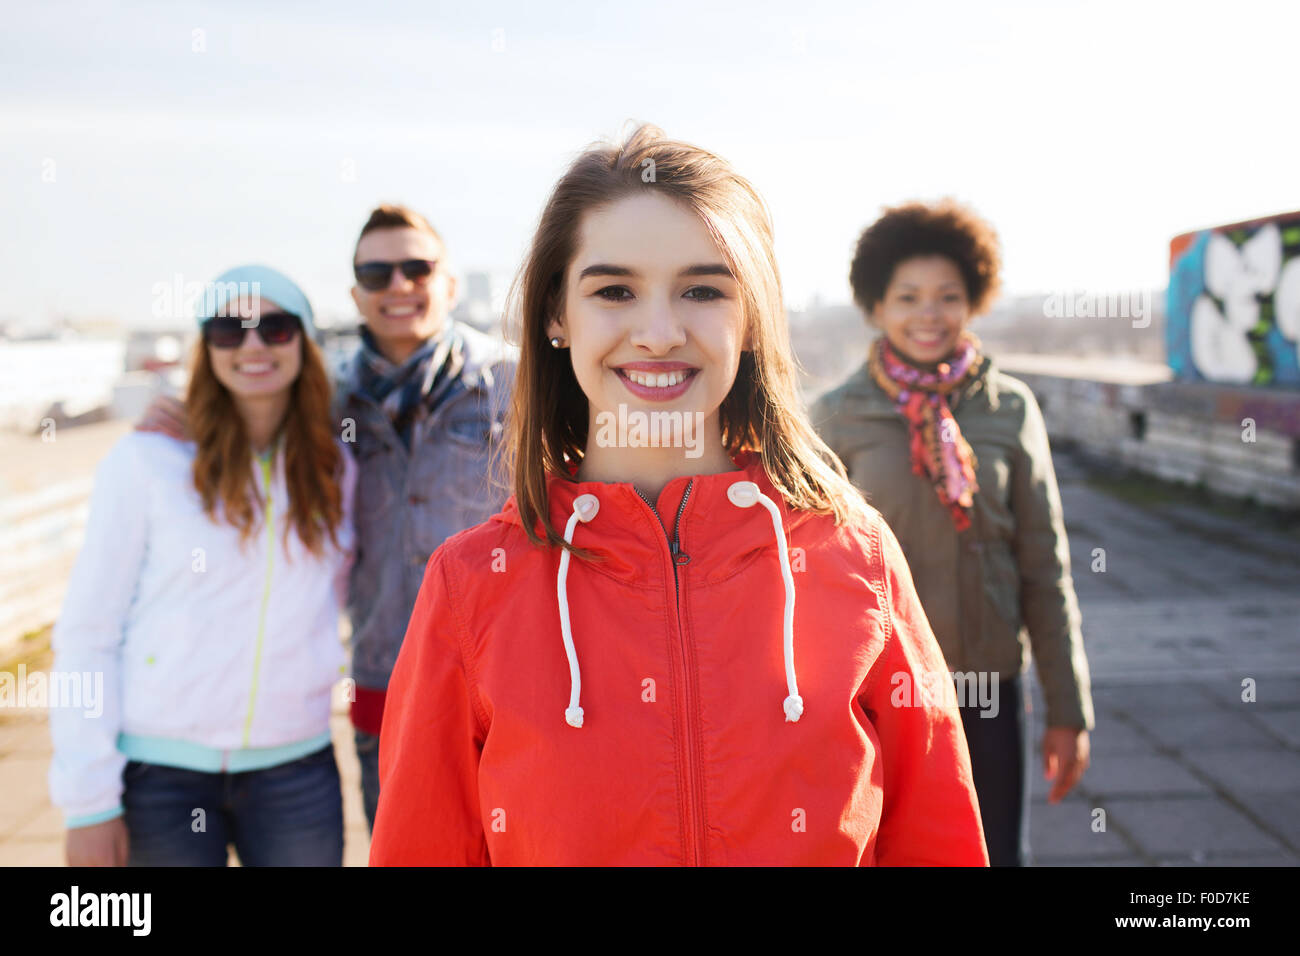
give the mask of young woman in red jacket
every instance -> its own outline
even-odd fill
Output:
[[[372,864],[566,865],[671,864],[987,865],[966,744],[950,678],[894,536],[844,476],[842,465],[812,430],[799,397],[767,209],[753,187],[720,158],[641,126],[622,145],[590,148],[563,175],[546,205],[515,291],[522,349],[515,383],[510,460],[514,495],[492,520],[450,538],[431,558],[388,691],[380,748],[381,789],[370,859]]]

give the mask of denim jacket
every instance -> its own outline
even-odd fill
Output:
[[[459,323],[465,346],[465,364],[460,376],[430,413],[420,412],[413,425],[409,452],[381,407],[358,390],[359,355],[352,359],[335,395],[335,417],[345,441],[350,439],[358,467],[355,510],[357,555],[350,580],[348,606],[352,627],[353,676],[359,686],[386,690],[430,556],[450,536],[482,522],[501,509],[509,490],[489,473],[504,433],[504,420],[515,371],[516,351],[504,342]]]

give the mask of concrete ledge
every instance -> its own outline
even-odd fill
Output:
[[[1040,403],[1051,439],[1070,442],[1087,456],[1124,465],[1142,473],[1185,484],[1200,484],[1219,494],[1283,509],[1300,509],[1300,392],[1161,380],[1159,368],[1148,363],[1117,363],[1107,371],[1094,361],[1059,357],[999,356],[1000,366],[1030,386]]]

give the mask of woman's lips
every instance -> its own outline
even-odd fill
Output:
[[[670,401],[679,397],[689,389],[699,370],[688,366],[665,369],[654,366],[625,366],[614,370],[626,388],[639,398],[651,401]],[[681,379],[674,384],[667,384],[674,379]],[[656,384],[644,384],[653,379]],[[665,381],[664,385],[657,384]]]
[[[248,377],[263,377],[274,373],[279,366],[275,363],[267,362],[248,362],[234,365],[235,371]]]
[[[915,333],[910,333],[907,338],[919,346],[929,348],[940,346],[946,343],[948,336],[940,333],[930,335]]]

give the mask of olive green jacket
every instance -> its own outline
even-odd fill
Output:
[[[1026,670],[1031,647],[1044,692],[1047,726],[1093,729],[1093,714],[1089,677],[1057,483],[1042,414],[1028,385],[998,371],[991,360],[979,376],[949,398],[955,419],[976,456],[978,485],[971,527],[959,534],[929,480],[912,472],[908,424],[872,378],[865,364],[812,405],[812,423],[846,466],[850,477],[887,521],[902,546],[924,608],[950,668],[955,672],[991,671],[1004,680]]]

